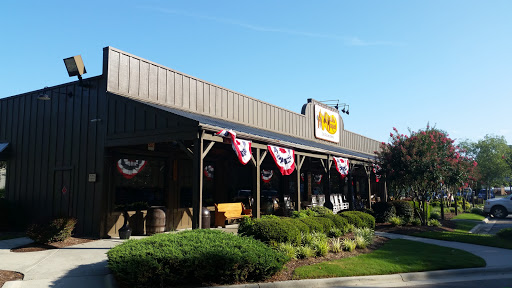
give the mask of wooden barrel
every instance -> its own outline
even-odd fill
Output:
[[[162,208],[157,207],[153,207],[148,209],[148,212],[146,218],[146,233],[147,235],[151,235],[165,232],[166,220],[166,215]]]

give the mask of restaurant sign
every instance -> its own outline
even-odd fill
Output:
[[[337,143],[339,143],[340,135],[340,118],[339,113],[325,108],[319,105],[315,105],[314,116],[315,114],[315,138],[321,139]]]

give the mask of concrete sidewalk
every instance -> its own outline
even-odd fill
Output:
[[[88,287],[117,287],[116,283],[107,267],[107,259],[106,252],[111,248],[123,242],[123,240],[115,239],[103,239],[64,248],[36,252],[14,253],[9,250],[13,248],[32,242],[27,238],[0,241],[0,270],[10,270],[24,273],[24,281],[9,281],[4,284],[3,288],[26,287],[71,287],[75,288]],[[511,277],[512,265],[512,250],[454,242],[443,241],[388,233],[376,232],[377,235],[394,239],[404,239],[460,249],[470,252],[485,259],[487,266],[483,268],[465,269],[395,274],[391,275],[334,278],[275,282],[269,283],[259,283],[229,286],[230,287],[291,287],[295,288],[302,287],[404,287],[422,284],[454,282],[471,279],[479,280]]]

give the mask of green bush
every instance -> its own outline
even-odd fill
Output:
[[[309,258],[315,256],[315,252],[314,248],[308,245],[298,246],[296,254],[298,259],[304,259]]]
[[[501,229],[496,235],[501,238],[512,241],[512,228],[504,228],[506,229]]]
[[[326,217],[323,217],[320,216],[316,217],[312,217],[312,219],[313,219],[323,226],[323,230],[327,235],[331,229],[336,227],[333,221]]]
[[[343,231],[337,228],[333,228],[327,233],[329,238],[336,238],[340,237],[344,235]]]
[[[300,243],[300,233],[299,229],[295,227],[291,221],[289,221],[278,219],[269,218],[265,219],[261,219],[253,220],[253,224],[250,230],[243,235],[254,237],[256,239],[271,245],[276,245],[279,243],[290,243],[296,245]]]
[[[324,215],[329,214],[334,215],[333,212],[333,211],[326,207],[322,206],[314,206],[309,209],[315,212],[319,215]]]
[[[329,214],[322,216],[328,218],[335,224],[336,228],[343,232],[346,231],[348,223],[348,221],[343,217],[339,215]]]
[[[309,227],[310,232],[324,232],[323,227],[323,225],[311,217],[308,217],[304,218],[297,218]]]
[[[405,220],[407,223],[412,219],[414,215],[414,211],[413,207],[411,203],[407,201],[394,201],[390,203],[394,206],[396,216],[401,218]]]
[[[394,216],[390,218],[389,221],[392,225],[393,226],[401,226],[403,222],[402,218],[395,216]]]
[[[287,221],[290,223],[298,229],[300,233],[307,234],[311,233],[310,232],[310,230],[309,226],[299,219],[295,218],[282,218],[282,221]]]
[[[252,231],[254,223],[254,220],[250,217],[243,217],[240,222],[239,224],[238,231],[238,235],[245,236],[247,236],[253,232],[250,231]]]
[[[478,208],[476,207],[471,209],[471,213],[477,214],[480,215],[485,216],[485,213],[484,213],[482,208]]]
[[[294,218],[305,218],[314,216],[318,216],[318,213],[314,211],[311,209],[307,209],[305,210],[297,211],[293,211],[291,217]]]
[[[440,220],[441,218],[440,214],[436,212],[432,212],[431,211],[430,216],[431,219]]]
[[[414,218],[411,222],[412,225],[415,226],[420,226],[421,224],[421,220],[418,218]]]
[[[443,225],[436,219],[430,219],[429,221],[428,219],[427,225],[430,226],[440,227]]]
[[[396,216],[396,210],[392,203],[386,202],[376,202],[372,207],[374,211],[374,216],[377,223],[384,223],[389,222],[390,217]]]
[[[353,224],[356,228],[362,228],[366,227],[371,228],[375,228],[375,219],[373,216],[363,212],[357,211],[347,211],[337,214],[345,218],[349,224]]]
[[[27,236],[35,242],[43,244],[56,242],[63,241],[70,237],[75,226],[78,221],[74,218],[56,218],[46,224],[33,224],[29,226],[26,232]]]
[[[113,248],[107,252],[108,260],[108,266],[123,287],[168,287],[178,285],[208,285],[212,283],[227,284],[243,281],[261,281],[271,276],[282,268],[289,259],[283,254],[252,238],[239,236],[217,230],[199,229],[170,234],[159,234],[140,240],[129,240]]]
[[[352,251],[356,249],[357,243],[356,244],[355,240],[349,239],[343,239],[342,244],[344,250],[351,252]]]

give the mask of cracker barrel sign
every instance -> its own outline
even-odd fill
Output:
[[[321,139],[337,143],[339,143],[340,134],[339,130],[340,118],[339,113],[322,107],[319,105],[315,105],[314,114],[315,112],[315,138]]]

